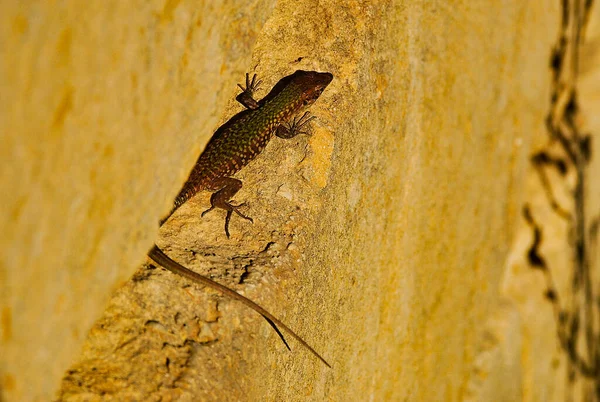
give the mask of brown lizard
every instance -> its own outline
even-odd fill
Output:
[[[202,217],[214,208],[226,210],[225,233],[229,239],[229,221],[234,212],[245,220],[253,221],[250,217],[243,214],[237,209],[242,205],[233,205],[230,200],[242,187],[242,181],[231,177],[256,157],[265,147],[273,134],[281,138],[289,139],[303,132],[303,128],[312,118],[305,109],[317,99],[333,78],[333,74],[320,72],[298,70],[291,75],[280,80],[269,93],[260,101],[254,100],[253,94],[258,88],[261,82],[256,80],[256,75],[251,79],[246,74],[246,87],[237,84],[244,91],[235,98],[247,108],[233,117],[216,131],[199,157],[186,182],[174,201],[174,205],[168,215],[159,222],[161,226],[177,209],[198,192],[206,190],[212,192],[210,208],[202,213]],[[225,295],[241,302],[262,315],[278,334],[288,349],[289,347],[278,327],[282,328],[329,367],[329,363],[298,335],[282,322],[262,307],[231,289],[185,267],[168,257],[161,249],[155,245],[148,254],[153,261],[172,272],[217,290]]]

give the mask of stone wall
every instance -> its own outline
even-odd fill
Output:
[[[576,1],[503,2],[279,0],[245,1],[71,2],[0,5],[0,124],[3,192],[0,273],[0,400],[64,400],[443,400],[546,401],[584,398],[596,382],[581,374],[557,336],[556,304],[548,298],[548,279],[551,274],[563,302],[571,292],[569,226],[552,210],[532,157],[549,148],[548,154],[561,155],[549,140],[546,117],[553,112],[552,93],[580,83],[577,124],[594,135],[600,131],[594,87],[598,74],[596,11],[587,27],[588,42],[568,42],[586,56],[578,74],[556,77],[556,66],[548,62],[564,31],[564,4],[586,16]],[[334,80],[311,110],[316,117],[311,134],[286,141],[276,137],[257,160],[237,175],[245,184],[236,197],[255,224],[233,217],[231,240],[224,237],[222,211],[199,218],[211,195],[204,192],[183,206],[159,232],[157,226],[213,131],[242,107],[233,100],[246,72],[256,72],[263,81],[261,96],[282,77],[300,69],[332,72]],[[172,258],[245,294],[288,323],[333,364],[328,368],[291,340],[289,353],[261,317],[243,306],[149,264],[145,254],[155,240]],[[568,208],[575,169],[548,179],[565,191],[559,201]],[[590,226],[599,204],[597,185],[588,183]],[[531,250],[544,257],[548,270],[536,269]],[[535,244],[535,225],[543,227],[543,243]],[[591,346],[583,341],[577,348],[585,357]],[[598,171],[593,157],[584,172]],[[527,206],[534,223],[523,218]]]

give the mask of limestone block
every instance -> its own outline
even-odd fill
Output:
[[[525,265],[532,234],[522,217],[523,205],[536,190],[529,156],[547,140],[545,125],[552,84],[548,60],[559,31],[561,9],[556,1],[529,2],[365,1],[306,0],[201,2],[167,0],[163,2],[66,2],[62,5],[2,5],[0,72],[3,95],[0,99],[4,162],[2,215],[7,217],[0,271],[2,314],[1,393],[6,400],[204,400],[294,400],[537,401],[563,393],[555,379],[566,370],[558,351],[551,305],[543,299],[543,278]],[[263,80],[263,92],[296,69],[330,71],[335,78],[311,110],[316,117],[311,134],[289,140],[273,139],[262,155],[237,175],[245,184],[236,197],[255,224],[233,218],[231,240],[224,237],[222,210],[200,217],[211,195],[203,192],[189,202],[157,233],[156,226],[213,130],[242,107],[232,101],[245,71],[258,73]],[[292,341],[290,354],[260,316],[227,299],[143,261],[154,240],[174,259],[243,293],[288,323],[333,364],[330,370]]]
[[[158,218],[164,212],[221,115],[235,85],[247,67],[254,42],[271,7],[269,2],[228,1],[220,5],[212,1],[126,1],[72,1],[58,2],[1,2],[0,9],[0,125],[2,169],[0,209],[4,222],[0,243],[4,251],[0,260],[0,297],[2,324],[0,373],[2,393],[7,400],[48,400],[80,350],[90,328],[104,310],[111,295],[129,279],[155,237]]]

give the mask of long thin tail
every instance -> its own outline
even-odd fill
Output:
[[[244,304],[263,316],[275,330],[289,349],[287,343],[283,337],[277,326],[282,328],[326,365],[331,368],[330,364],[306,342],[292,330],[277,318],[260,306],[254,302],[231,289],[195,272],[188,269],[168,257],[159,247],[155,245],[147,255],[158,264],[174,273],[187,278],[194,282],[208,286],[219,291],[225,295]]]

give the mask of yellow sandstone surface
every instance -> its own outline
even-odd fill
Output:
[[[0,146],[3,223],[0,240],[0,401],[70,400],[289,400],[532,401],[564,400],[565,363],[556,340],[556,326],[541,274],[530,269],[526,257],[532,234],[521,216],[524,203],[545,199],[530,165],[530,155],[547,142],[545,123],[551,91],[550,52],[559,35],[560,2],[384,1],[285,0],[277,1],[71,1],[58,2],[0,3]],[[316,116],[311,135],[272,141],[260,157],[237,176],[245,185],[236,197],[255,224],[233,217],[229,241],[224,235],[222,210],[199,217],[209,204],[209,193],[198,194],[158,232],[157,225],[213,131],[242,107],[233,101],[246,72],[256,72],[263,81],[261,97],[281,78],[298,69],[332,72],[334,80],[310,111]],[[145,253],[155,241],[174,259],[229,286],[258,302],[291,326],[333,364],[330,370],[291,340],[291,354],[260,316],[239,304],[148,264]],[[587,63],[588,110],[599,103],[592,90],[597,63]],[[600,121],[586,120],[592,134],[600,132]]]

